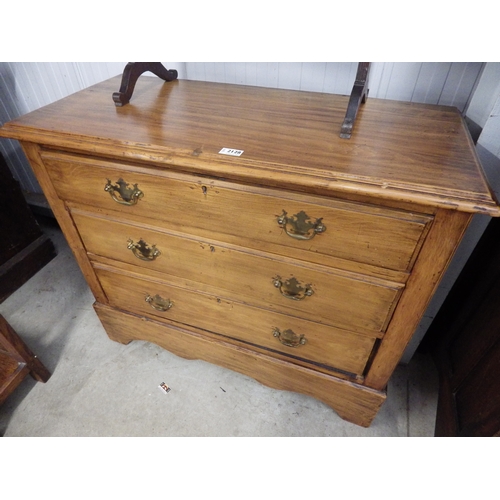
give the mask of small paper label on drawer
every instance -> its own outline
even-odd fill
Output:
[[[222,148],[219,152],[219,154],[221,154],[233,156],[240,156],[242,155],[244,151],[243,150],[239,150],[227,148]]]

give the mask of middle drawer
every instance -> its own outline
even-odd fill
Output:
[[[164,231],[158,228],[138,226],[128,221],[118,221],[73,209],[72,214],[87,251],[92,254],[184,279],[184,286],[222,296],[309,320],[361,332],[380,332],[384,331],[404,285],[315,265],[306,265],[302,262],[284,258],[279,259],[264,253],[204,240],[183,234]]]

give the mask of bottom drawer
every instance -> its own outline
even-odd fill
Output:
[[[126,344],[136,339],[154,343],[179,356],[190,359],[200,359],[241,373],[251,377],[263,384],[277,389],[296,392],[317,398],[333,408],[341,418],[366,428],[370,425],[386,398],[386,391],[377,391],[327,373],[272,357],[265,353],[258,353],[253,350],[227,342],[224,338],[216,339],[206,335],[204,331],[166,321],[159,321],[130,313],[126,313],[96,302],[94,308],[111,340]]]
[[[361,375],[365,367],[375,342],[374,338],[346,331],[235,302],[208,294],[193,291],[158,281],[143,278],[132,273],[120,271],[102,264],[95,264],[96,271],[111,306],[146,316],[166,319],[206,330],[235,339],[280,355],[284,355],[299,362],[313,363],[327,369],[351,375]]]

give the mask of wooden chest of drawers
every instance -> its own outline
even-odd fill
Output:
[[[6,124],[0,134],[20,141],[96,298],[95,309],[111,339],[125,343],[138,339],[154,342],[180,356],[207,360],[246,374],[270,386],[309,394],[332,406],[342,418],[368,427],[385,399],[386,386],[474,212],[499,214],[459,113],[450,108],[370,99],[361,109],[351,140],[338,138],[348,97],[190,81],[168,82],[146,76],[137,83],[134,100],[118,109],[110,98],[121,82],[116,77]],[[222,154],[223,147],[244,151],[238,156]]]

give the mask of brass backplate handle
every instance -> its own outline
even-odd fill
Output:
[[[131,187],[121,177],[114,185],[111,182],[108,178],[104,190],[108,192],[114,201],[120,204],[127,205],[131,206],[137,204],[138,200],[144,196],[144,193],[139,189],[137,184],[135,184]]]
[[[145,301],[149,303],[153,309],[157,310],[158,311],[164,312],[170,309],[173,305],[173,303],[169,300],[171,299],[164,299],[160,296],[157,294],[152,297],[151,295],[147,295],[145,299]]]
[[[162,254],[156,247],[156,245],[149,246],[146,242],[141,239],[136,243],[130,238],[127,242],[127,248],[131,250],[135,256],[141,260],[148,261],[153,261]]]
[[[273,336],[278,338],[283,345],[291,347],[298,347],[302,345],[306,344],[307,340],[303,334],[298,334],[293,331],[294,330],[288,329],[282,332],[277,328],[273,328]]]
[[[287,235],[295,239],[302,240],[310,240],[316,235],[326,231],[326,227],[322,222],[322,218],[312,220],[303,210],[292,216],[288,216],[286,211],[284,209],[281,215],[277,217],[277,222],[280,227],[284,229]]]
[[[303,285],[294,277],[284,280],[279,276],[276,276],[273,280],[274,286],[279,289],[280,293],[285,297],[294,300],[302,300],[309,296],[313,295],[314,291],[309,284]]]

